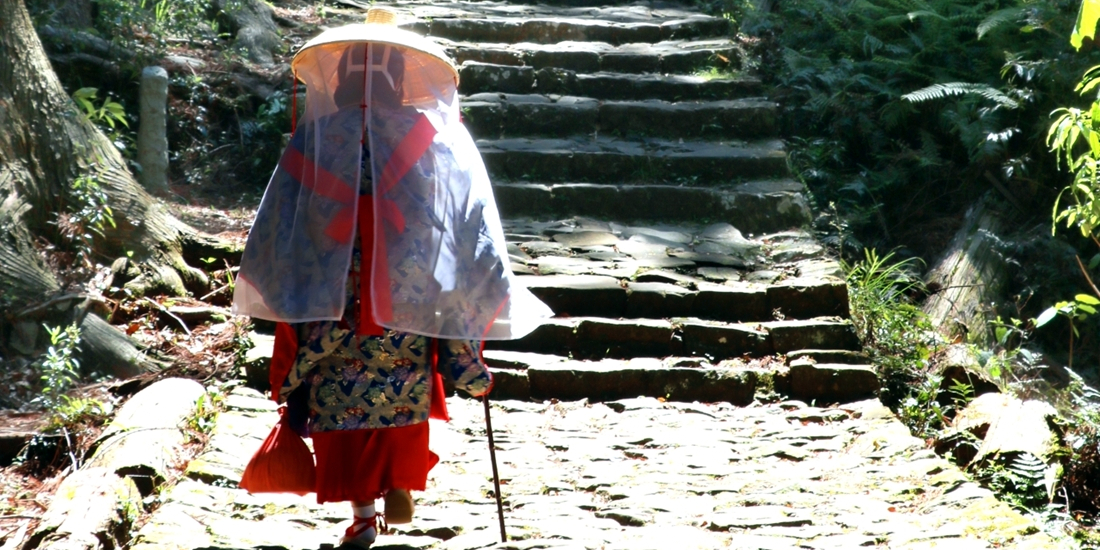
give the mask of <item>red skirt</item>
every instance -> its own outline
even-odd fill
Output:
[[[439,456],[429,450],[429,423],[425,421],[411,426],[378,429],[348,430],[312,433],[312,438],[316,461],[316,493],[318,503],[341,501],[372,502],[392,489],[403,489],[411,491],[425,490],[428,472],[439,460]]]

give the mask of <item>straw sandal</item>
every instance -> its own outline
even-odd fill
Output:
[[[384,500],[384,513],[385,519],[388,524],[406,524],[412,521],[415,506],[412,498],[408,491],[401,489],[392,489],[386,493]]]

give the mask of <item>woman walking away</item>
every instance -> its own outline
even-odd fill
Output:
[[[428,472],[439,458],[428,449],[429,417],[447,419],[442,377],[476,397],[489,393],[493,380],[479,353],[483,340],[521,338],[553,313],[515,280],[508,264],[503,232],[484,165],[459,116],[456,70],[439,45],[396,27],[394,12],[372,7],[366,23],[330,29],[307,43],[291,62],[295,76],[307,85],[305,112],[267,188],[248,239],[234,296],[234,313],[277,321],[275,352],[271,368],[272,398],[286,405],[283,421],[302,437],[312,437],[316,461],[314,486],[318,502],[351,501],[354,518],[340,542],[347,547],[368,548],[382,528],[380,518],[391,524],[411,522],[414,508],[410,492],[424,490]],[[253,460],[240,485],[265,491],[280,490],[278,480],[257,484]],[[375,512],[375,500],[384,497],[384,513]]]

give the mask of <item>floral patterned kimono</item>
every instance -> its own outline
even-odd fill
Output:
[[[428,450],[429,416],[447,419],[441,377],[448,377],[455,387],[478,397],[491,390],[492,377],[480,358],[480,342],[467,340],[444,340],[372,326],[361,327],[362,273],[370,273],[369,265],[364,265],[361,244],[365,239],[356,238],[347,285],[345,316],[339,321],[326,320],[292,324],[297,337],[297,355],[278,392],[276,400],[290,404],[292,417],[305,417],[304,435],[312,436],[317,463],[317,502],[342,501],[372,501],[391,489],[424,490],[429,470],[439,458]],[[365,170],[360,194],[365,204],[370,202],[370,172]],[[359,215],[369,218],[371,209],[362,207]],[[359,227],[368,229],[370,220],[364,219]]]
[[[437,404],[442,403],[442,374],[450,378],[456,387],[478,397],[488,392],[493,378],[479,356],[479,341],[440,340],[386,329],[381,335],[359,335],[355,329],[358,293],[349,291],[349,314],[341,321],[318,321],[294,325],[298,336],[298,353],[293,367],[279,391],[279,401],[306,402],[307,429],[313,440],[317,463],[317,502],[372,501],[391,489],[424,490],[428,472],[439,458],[428,449],[429,415],[447,417]],[[296,401],[290,397],[297,390],[308,393],[308,399]]]

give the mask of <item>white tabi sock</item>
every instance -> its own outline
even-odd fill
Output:
[[[354,516],[362,518],[367,518],[373,516],[376,512],[374,503],[363,506],[357,506],[354,504],[352,505]]]

